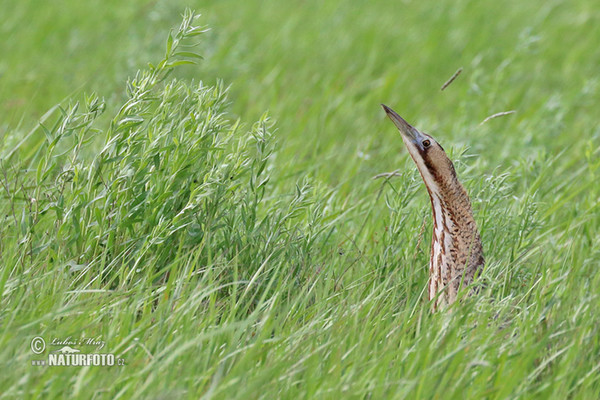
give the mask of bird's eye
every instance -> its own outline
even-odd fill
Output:
[[[425,148],[429,147],[431,144],[430,140],[427,139],[422,142],[422,143]]]

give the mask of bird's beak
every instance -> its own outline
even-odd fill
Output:
[[[395,111],[383,104],[381,104],[387,115],[393,122],[399,130],[403,137],[408,143],[412,143],[417,146],[421,147],[421,143],[424,138],[420,132],[415,128],[408,123],[399,115]]]

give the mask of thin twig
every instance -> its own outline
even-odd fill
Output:
[[[500,112],[489,116],[482,121],[479,125],[482,125],[488,121],[492,119],[516,113],[516,110],[509,110],[511,111]]]
[[[458,76],[462,72],[463,68],[461,67],[442,85],[441,90],[441,91],[445,90]]]
[[[396,171],[381,173],[376,175],[372,177],[373,180],[381,178],[385,178],[388,179],[394,176],[401,176],[401,173],[400,175],[399,170],[394,170]]]

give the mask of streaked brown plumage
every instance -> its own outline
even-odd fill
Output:
[[[404,143],[417,166],[430,196],[433,216],[433,227],[429,273],[429,300],[435,300],[434,309],[451,304],[455,301],[460,288],[470,284],[481,271],[484,265],[483,251],[480,236],[474,219],[468,194],[458,179],[453,165],[442,147],[429,135],[419,131],[409,124],[389,107],[382,105],[388,116],[400,131]]]

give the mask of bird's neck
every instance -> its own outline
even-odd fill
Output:
[[[433,216],[433,225],[430,266],[429,299],[437,298],[433,308],[454,302],[461,282],[470,284],[478,266],[483,264],[483,258],[480,238],[473,215],[469,198],[462,184],[456,179],[439,182],[433,189],[428,187],[431,200]],[[444,295],[437,297],[438,293],[444,289]],[[465,267],[467,272],[464,276]]]
[[[449,229],[453,228],[461,230],[474,228],[474,219],[471,205],[468,194],[457,178],[438,182],[435,188],[428,188],[432,206],[434,226],[444,224]]]

